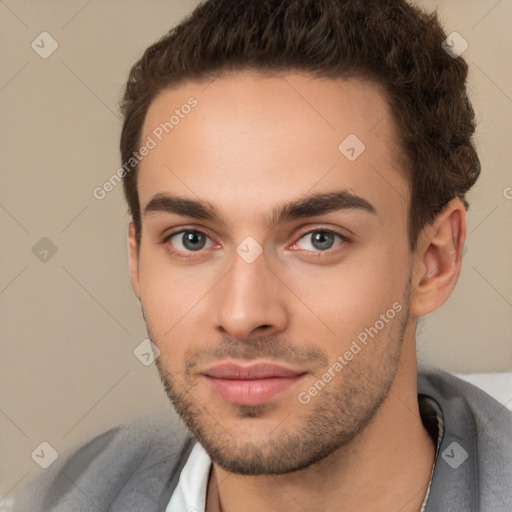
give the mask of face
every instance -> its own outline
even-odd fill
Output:
[[[396,162],[397,139],[385,99],[374,84],[359,80],[316,79],[299,73],[267,78],[248,71],[217,79],[212,84],[188,83],[160,94],[149,107],[141,140],[155,143],[139,165],[138,190],[142,214],[141,242],[137,253],[131,230],[132,285],[141,302],[151,341],[160,349],[157,364],[165,390],[188,426],[216,463],[232,472],[247,474],[282,473],[304,468],[356,438],[385,401],[397,369],[408,321],[411,263],[407,235],[409,186]]]

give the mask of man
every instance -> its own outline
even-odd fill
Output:
[[[125,193],[133,220],[129,229],[130,274],[157,357],[156,362],[165,390],[188,429],[154,421],[111,430],[86,444],[53,472],[51,482],[39,485],[31,510],[188,511],[488,511],[512,510],[512,423],[510,413],[485,393],[439,370],[416,370],[415,332],[418,318],[438,309],[449,297],[459,277],[466,230],[466,194],[480,174],[479,162],[472,142],[474,115],[465,91],[466,62],[442,48],[446,36],[435,18],[399,0],[370,3],[359,0],[208,0],[146,52],[131,71],[122,105],[124,120],[121,144]]]

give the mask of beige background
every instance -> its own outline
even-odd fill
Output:
[[[41,471],[30,455],[43,440],[60,452],[122,419],[169,406],[153,366],[145,367],[132,352],[147,335],[137,304],[132,295],[127,272],[126,229],[128,219],[120,185],[100,202],[91,193],[114,173],[119,166],[118,145],[120,122],[117,106],[129,68],[149,44],[162,35],[198,2],[181,0],[129,1],[70,0],[54,1],[0,0],[1,45],[0,80],[1,135],[0,142],[2,178],[0,206],[2,264],[0,270],[1,345],[0,426],[0,511],[7,508],[9,493]],[[512,156],[512,81],[511,56],[512,3],[508,0],[451,1],[435,2],[424,0],[419,2],[430,9],[438,5],[448,33],[457,31],[470,43],[465,55],[470,65],[470,92],[479,121],[478,142],[484,173],[470,197],[469,226],[464,266],[458,288],[445,306],[422,322],[419,331],[420,357],[453,372],[512,371],[512,198],[511,170]],[[30,46],[42,31],[48,31],[60,46],[51,56],[44,60]],[[58,250],[47,262],[41,262],[31,250],[42,237],[48,237]]]

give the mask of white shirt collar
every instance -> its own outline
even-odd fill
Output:
[[[188,459],[182,470],[178,484],[165,511],[168,512],[205,512],[205,504],[208,482],[212,461],[200,443],[196,443],[192,449]]]

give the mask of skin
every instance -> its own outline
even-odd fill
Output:
[[[421,421],[417,402],[415,334],[417,319],[444,304],[458,280],[466,228],[464,205],[455,198],[420,235],[415,253],[408,251],[407,226],[410,193],[407,177],[397,164],[398,140],[385,98],[375,84],[362,80],[320,79],[297,73],[271,77],[246,71],[219,78],[210,84],[190,82],[162,92],[149,106],[141,141],[192,95],[199,103],[139,164],[138,190],[142,213],[157,193],[210,202],[222,220],[199,219],[163,211],[143,212],[140,245],[132,223],[129,229],[130,270],[133,289],[141,304],[150,336],[161,352],[157,362],[163,384],[177,409],[213,459],[207,495],[207,511],[316,510],[417,511],[425,495],[434,461],[434,446]],[[207,364],[228,359],[274,361],[305,373],[298,383],[259,406],[234,405],[211,391],[200,373]],[[270,225],[265,220],[278,204],[303,198],[305,194],[332,192],[342,189],[367,200],[374,208],[374,213],[356,207]],[[403,307],[307,405],[298,400],[350,347],[353,340],[397,303]],[[367,147],[355,161],[348,161],[337,146],[350,134],[355,134]],[[208,239],[201,251],[188,250],[178,232],[187,229],[200,230]],[[250,264],[236,252],[237,246],[249,236],[256,240],[263,252]],[[332,246],[325,250],[315,245],[311,234],[328,230],[343,236],[331,238]]]

